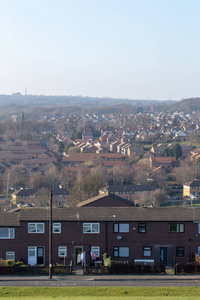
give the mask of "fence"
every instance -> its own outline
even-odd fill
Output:
[[[144,265],[121,261],[116,261],[111,267],[107,267],[103,266],[104,267],[86,266],[84,268],[84,274],[92,275],[91,274],[95,275],[102,274],[152,274],[165,273],[165,267],[164,263],[155,263],[152,265]]]
[[[176,274],[180,274],[187,273],[185,274],[191,273],[189,274],[194,273],[199,273],[200,271],[200,258],[195,252],[194,257],[194,261],[192,262],[181,263],[177,263],[174,268],[174,273]]]
[[[49,273],[49,268],[44,266],[0,266],[0,275],[48,275]],[[72,272],[72,267],[70,266],[53,266],[53,268],[52,272],[54,275],[57,274],[71,274]]]

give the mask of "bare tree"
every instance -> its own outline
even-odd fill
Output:
[[[172,174],[175,175],[176,179],[178,183],[183,184],[191,180],[195,179],[197,174],[196,167],[193,166],[188,164],[184,164],[181,166],[173,169]]]

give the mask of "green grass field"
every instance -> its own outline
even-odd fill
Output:
[[[196,287],[175,287],[163,288],[161,287],[157,288],[143,287],[145,288],[137,287],[65,287],[67,288],[59,287],[0,287],[0,299],[6,298],[6,300],[14,299],[17,300],[21,299],[26,300],[35,300],[44,299],[48,300],[57,299],[75,299],[77,300],[82,299],[86,300],[87,299],[94,300],[115,299],[113,300],[123,299],[152,300],[156,298],[156,300],[165,299],[174,299],[179,300],[183,299],[192,300],[200,299],[200,288]]]

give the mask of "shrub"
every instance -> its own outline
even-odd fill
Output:
[[[104,266],[107,267],[111,267],[113,264],[113,260],[112,262],[111,257],[108,257],[107,253],[105,253],[103,254],[103,258]]]
[[[6,266],[14,266],[15,264],[16,263],[12,260],[6,260]]]

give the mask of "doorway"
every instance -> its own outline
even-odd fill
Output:
[[[160,262],[163,262],[165,265],[166,267],[168,264],[168,248],[166,247],[160,247]]]
[[[83,265],[82,264],[82,260],[78,259],[81,257],[79,255],[83,253],[83,247],[81,246],[75,246],[75,254],[74,261],[74,265],[79,266]]]
[[[31,265],[37,265],[35,264],[39,265],[44,264],[44,247],[31,246],[29,247],[28,248],[28,264]]]

